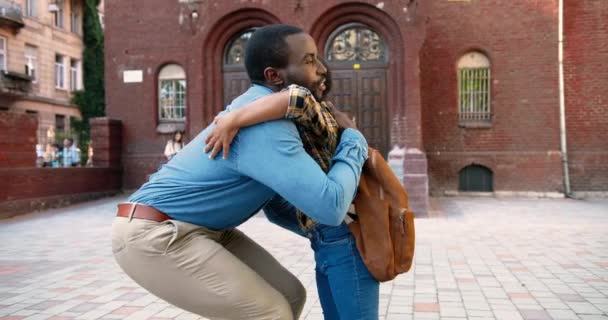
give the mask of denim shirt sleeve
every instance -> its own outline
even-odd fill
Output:
[[[277,120],[246,128],[239,133],[237,150],[238,154],[237,166],[240,173],[257,181],[272,189],[290,203],[313,219],[323,224],[336,226],[341,223],[354,197],[360,177],[363,164],[368,155],[367,142],[361,133],[353,129],[346,129],[343,133],[337,148],[330,171],[326,175],[319,166],[305,151],[295,125],[287,120]]]
[[[265,215],[269,221],[283,228],[293,232],[301,236],[305,237],[306,235],[302,230],[298,221],[298,218],[296,214],[297,210],[294,206],[278,195],[277,195],[270,200],[263,209]]]

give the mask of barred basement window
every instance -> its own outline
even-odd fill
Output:
[[[159,75],[159,121],[184,121],[186,116],[186,77],[184,69],[181,66],[174,64],[164,66]]]
[[[459,120],[460,124],[466,126],[480,124],[490,124],[492,116],[490,103],[491,99],[491,86],[490,63],[488,58],[483,54],[479,52],[469,52],[460,58],[458,62],[458,86],[459,108]]]
[[[468,192],[493,192],[493,172],[488,168],[484,166],[476,164],[472,164],[460,170],[459,175],[459,191]]]

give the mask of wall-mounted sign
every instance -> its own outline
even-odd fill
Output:
[[[125,70],[127,71],[123,71],[123,82],[126,83],[139,83],[143,82],[143,74],[142,70]]]

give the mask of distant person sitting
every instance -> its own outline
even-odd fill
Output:
[[[55,144],[48,143],[46,146],[45,151],[43,155],[43,167],[49,167],[47,168],[55,167],[59,167],[59,162],[58,164],[57,156],[59,152],[59,145]]]
[[[92,142],[90,142],[87,149],[87,160],[85,166],[88,167],[93,167],[93,161],[94,151],[93,147]]]
[[[61,163],[62,167],[75,167],[80,166],[80,150],[73,144],[74,140],[71,138],[65,138],[63,141],[63,149],[61,152],[61,159],[62,159]]]
[[[174,156],[184,147],[183,136],[183,132],[181,131],[176,131],[174,134],[172,139],[168,141],[165,147],[164,154],[168,161],[169,160]]]
[[[35,145],[36,159],[36,167],[40,168],[41,167],[43,166],[44,160],[43,158],[44,154],[44,149],[42,144],[39,143]]]

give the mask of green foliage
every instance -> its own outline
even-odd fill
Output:
[[[90,135],[89,118],[100,117],[105,115],[105,98],[104,75],[104,35],[101,26],[97,9],[101,0],[84,0],[83,35],[84,49],[82,61],[83,65],[83,78],[84,90],[75,92],[72,99],[72,103],[79,106],[81,111],[82,116],[82,120],[72,119],[72,127],[74,131],[78,132],[79,138],[79,146],[83,160],[86,163],[87,151],[90,141]]]

